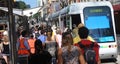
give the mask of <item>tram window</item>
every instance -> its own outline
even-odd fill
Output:
[[[89,20],[86,20],[86,26],[90,29],[97,29],[106,28],[110,28],[109,23],[109,19],[105,16],[93,16],[86,18]],[[96,22],[96,20],[97,20],[97,21]]]
[[[72,28],[73,30],[73,25],[74,23],[77,27],[80,22],[81,24],[81,21],[80,14],[73,14],[75,15],[71,15],[72,19]]]
[[[115,41],[114,36],[114,31],[113,26],[114,26],[112,22],[111,11],[110,13],[110,8],[106,6],[101,6],[99,7],[86,7],[84,10],[84,14],[85,26],[90,30],[90,34],[89,35],[93,37],[93,39],[100,43],[110,42],[114,42]]]
[[[7,24],[0,24],[0,30],[5,30],[7,28]]]

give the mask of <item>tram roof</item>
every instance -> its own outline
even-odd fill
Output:
[[[102,1],[98,2],[86,2],[74,3],[70,5],[68,5],[68,6],[64,8],[59,11],[55,12],[51,14],[50,14],[48,18],[50,19],[51,18],[55,18],[61,16],[59,15],[72,14],[78,14],[82,13],[82,11],[85,7],[98,6],[108,6],[112,8],[112,6],[110,2],[108,1]]]
[[[82,12],[85,7],[98,6],[110,6],[108,7],[112,8],[112,4],[111,5],[110,1],[101,1],[99,2],[84,2],[78,3],[74,3],[70,5],[69,14],[77,14],[82,13]],[[114,9],[112,9],[112,10],[113,10]]]

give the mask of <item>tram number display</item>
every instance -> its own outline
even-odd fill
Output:
[[[100,12],[98,13],[103,12],[103,9],[90,9],[90,13],[97,13]]]

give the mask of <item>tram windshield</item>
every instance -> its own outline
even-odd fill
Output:
[[[113,26],[112,21],[111,12],[109,7],[105,6],[101,6],[97,7],[86,7],[83,12],[84,13],[84,17],[85,25],[90,31],[90,36],[93,37],[94,40],[100,43],[110,42],[114,42],[115,41],[114,34]]]

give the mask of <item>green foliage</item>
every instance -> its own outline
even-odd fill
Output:
[[[32,16],[35,18],[39,18],[37,17],[41,14],[37,13]]]
[[[21,1],[17,1],[15,2],[14,3],[14,8],[23,9],[23,10],[27,8],[27,6],[25,2]]]

